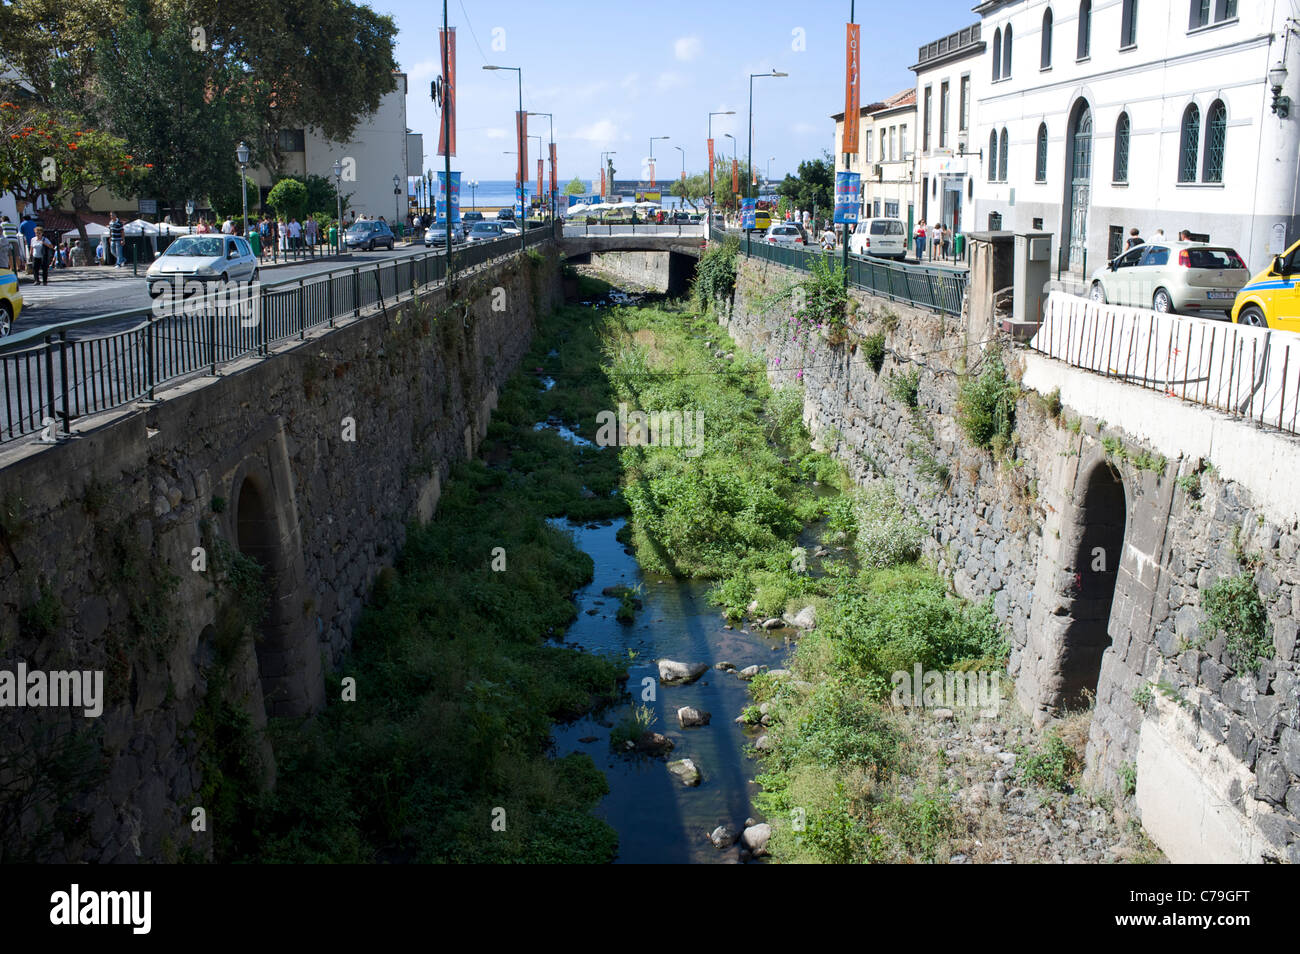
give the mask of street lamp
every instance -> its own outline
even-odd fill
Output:
[[[187,226],[190,226],[193,214],[195,210],[196,206],[195,200],[190,199],[186,202],[185,206],[187,214]]]
[[[685,155],[683,147],[674,144],[674,148],[678,149],[681,153],[682,163],[681,177],[682,189],[682,206],[684,206],[686,199],[686,191]]]
[[[771,187],[770,164],[776,157],[773,156],[768,158],[765,178],[766,182],[766,186],[770,192]]]
[[[524,114],[522,99],[522,68],[493,65],[484,65],[482,69],[490,71],[516,71],[518,80],[518,114]],[[521,188],[527,172],[523,168],[523,156],[517,156],[517,189]],[[526,230],[521,222],[520,234],[521,238],[521,250],[526,249]],[[521,143],[521,149],[525,145]],[[519,122],[517,118],[517,127]]]
[[[343,166],[341,160],[335,160],[332,167],[332,171],[335,178],[338,215],[336,226],[336,241],[335,245],[336,253],[340,252],[341,248],[343,233],[343,226],[341,202],[341,175]]]
[[[245,142],[241,141],[236,151],[236,155],[240,168],[242,207],[244,233],[247,234],[247,203],[245,171],[249,162],[250,152]]]
[[[558,183],[553,153],[548,151],[548,157],[551,163],[551,171],[552,187],[550,191],[550,202],[551,220],[553,224],[556,216],[556,204],[555,187]],[[554,147],[553,126],[553,117],[551,113],[535,112],[530,112],[529,116],[545,116],[548,120],[548,142],[552,151]]]
[[[709,170],[709,194],[708,198],[709,220],[710,227],[712,224],[712,217],[714,202],[714,172],[713,163],[711,160]],[[713,115],[734,115],[736,111],[716,111],[709,113],[708,128],[709,129],[708,138],[712,140],[712,135],[711,127]]]
[[[653,143],[657,140],[666,140],[672,138],[669,136],[649,136],[650,146],[649,164],[650,180],[653,184],[654,176],[654,148]]]
[[[477,179],[471,179],[468,183],[472,193],[472,209],[476,209],[476,190],[479,183]]]
[[[752,119],[753,95],[753,79],[763,77],[785,77],[789,74],[774,69],[768,73],[750,74],[749,83],[748,134],[748,144],[747,161],[748,173],[752,183],[747,183],[747,193],[749,192],[756,177],[753,172],[752,155],[753,124]],[[752,228],[746,232],[746,254],[749,255],[752,247]]]
[[[1268,71],[1268,83],[1271,88],[1273,98],[1270,109],[1281,118],[1286,118],[1289,114],[1289,109],[1291,101],[1289,97],[1280,95],[1287,76],[1287,70],[1284,63],[1280,63]]]

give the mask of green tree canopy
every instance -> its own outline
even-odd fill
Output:
[[[274,185],[267,197],[266,205],[276,210],[277,214],[286,218],[301,218],[307,209],[308,197],[308,187],[296,178],[283,178]]]
[[[776,189],[778,195],[788,197],[797,209],[808,210],[815,208],[828,211],[833,208],[834,196],[834,161],[829,152],[823,152],[822,158],[802,161],[798,167],[798,177],[787,175]]]
[[[579,177],[575,176],[564,188],[564,194],[569,195],[579,195],[584,194],[587,190],[586,182]]]

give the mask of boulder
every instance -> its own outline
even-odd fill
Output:
[[[814,628],[816,623],[816,612],[814,606],[809,605],[804,607],[797,613],[792,616],[786,618],[790,625],[803,630],[809,630]]]
[[[701,726],[705,726],[709,724],[712,715],[709,712],[700,710],[690,706],[687,706],[677,709],[677,717],[682,728]]]
[[[681,780],[683,784],[689,787],[698,786],[702,778],[699,769],[691,759],[687,758],[669,762],[667,766],[670,772]]]
[[[747,681],[758,675],[760,671],[760,667],[757,665],[752,665],[743,669],[736,671],[736,674],[742,679]]]
[[[666,755],[674,746],[673,740],[660,733],[647,730],[638,738],[634,748],[640,753],[655,756]]]
[[[667,659],[657,660],[660,681],[664,683],[692,683],[710,668],[706,663],[685,663]]]
[[[724,825],[719,825],[709,834],[709,839],[714,846],[720,850],[724,850],[730,847],[736,842],[737,836],[730,826]]]
[[[714,669],[721,671],[733,670],[736,668],[734,664],[728,661],[722,661],[715,664]]]
[[[757,857],[767,855],[767,845],[771,836],[771,826],[765,823],[761,823],[746,828],[741,837],[741,843],[753,856]]]
[[[783,627],[785,623],[781,618],[775,617],[771,617],[762,621],[761,625],[763,629],[770,630]]]
[[[755,751],[764,752],[769,751],[772,747],[769,736],[765,733],[758,737],[754,744]]]

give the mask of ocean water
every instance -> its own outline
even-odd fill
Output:
[[[476,189],[471,189],[468,184],[469,178],[462,173],[461,186],[461,210],[468,211],[477,208],[493,209],[506,206],[513,206],[515,199],[514,180],[480,180]],[[657,186],[663,194],[662,207],[666,209],[675,208],[681,202],[678,198],[667,194],[667,184],[660,182]],[[536,181],[534,177],[526,188],[529,200],[536,194]],[[562,177],[559,184],[561,191],[573,175]],[[561,196],[562,207],[567,207],[567,197]],[[549,167],[545,184],[549,187]],[[621,189],[621,193],[632,194],[629,190]]]

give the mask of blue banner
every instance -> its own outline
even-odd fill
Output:
[[[741,198],[741,218],[742,216],[741,228],[751,230],[756,228],[756,198]]]
[[[447,212],[447,199],[449,194],[451,209],[451,220],[453,224],[461,223],[460,200],[460,172],[451,172],[450,189],[447,185],[445,172],[438,172],[439,192],[436,202],[436,213],[437,221],[445,224]]]
[[[594,192],[589,194],[577,195],[571,194],[567,196],[568,202],[568,207],[572,208],[573,206],[581,204],[595,204],[601,202],[601,197]]]
[[[860,173],[842,171],[836,173],[834,219],[835,224],[854,224],[858,222],[860,184]]]
[[[520,223],[521,227],[526,217],[526,190],[522,187],[517,187],[515,209],[516,221]]]

